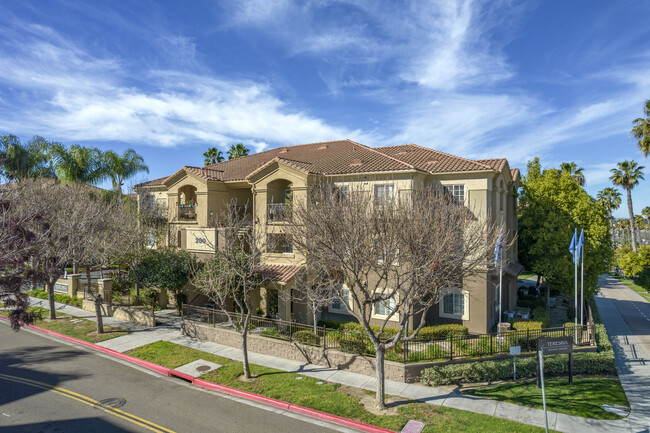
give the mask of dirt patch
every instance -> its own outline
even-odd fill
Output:
[[[251,375],[251,378],[249,379],[246,378],[244,374],[242,374],[237,377],[237,380],[243,383],[255,382],[254,381],[259,377],[255,375]]]
[[[399,415],[398,410],[399,407],[412,402],[411,400],[401,397],[387,396],[385,400],[388,409],[380,410],[375,409],[375,393],[361,389],[342,385],[336,389],[337,392],[341,392],[351,396],[359,400],[359,402],[363,405],[365,410],[376,415]]]

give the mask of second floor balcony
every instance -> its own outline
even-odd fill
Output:
[[[197,221],[197,208],[195,204],[183,204],[178,207],[178,219],[181,221]]]
[[[287,221],[291,219],[291,203],[269,203],[267,210],[267,223],[271,223]]]

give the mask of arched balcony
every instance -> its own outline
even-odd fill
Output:
[[[197,218],[197,206],[196,187],[190,185],[186,185],[178,188],[178,218],[182,221],[195,221]]]
[[[286,221],[291,218],[292,195],[291,188],[292,184],[290,181],[283,179],[278,179],[269,183],[267,187],[267,222],[270,223]]]

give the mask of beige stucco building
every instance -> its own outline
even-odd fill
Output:
[[[282,238],[288,204],[294,200],[305,200],[309,184],[324,178],[343,188],[359,186],[377,194],[399,194],[437,183],[442,185],[461,202],[477,215],[491,217],[503,222],[511,233],[517,233],[516,194],[519,183],[519,170],[510,168],[506,159],[470,160],[411,144],[398,146],[371,148],[349,140],[282,147],[204,167],[184,167],[167,177],[136,185],[140,206],[156,209],[166,220],[165,231],[151,243],[175,245],[201,256],[213,253],[219,244],[219,229],[215,226],[214,217],[224,211],[231,200],[235,199],[250,220],[262,224],[267,233]],[[464,283],[462,288],[449,290],[436,308],[430,311],[428,319],[431,323],[463,323],[473,332],[488,332],[498,320],[498,276],[493,270],[487,270]],[[291,301],[290,297],[278,297],[278,291],[291,289],[292,280],[300,270],[304,258],[286,242],[279,242],[275,250],[265,253],[263,268],[270,282],[255,299],[264,314],[309,323],[312,319],[305,304]],[[517,263],[516,244],[503,254],[509,264],[504,272],[503,310],[514,309],[516,301],[516,275],[522,269]],[[351,319],[344,307],[336,303],[321,313],[322,318]],[[187,301],[192,304],[204,304],[208,299],[196,293],[190,293]]]

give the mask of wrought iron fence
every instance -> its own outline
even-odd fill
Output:
[[[488,334],[453,335],[444,338],[433,339],[427,338],[416,338],[410,341],[401,341],[394,347],[386,352],[386,359],[399,362],[417,362],[508,354],[511,346],[521,346],[521,353],[537,351],[537,339],[542,338],[575,336],[576,327],[567,327],[520,330],[511,330],[502,333]],[[346,352],[371,356],[375,355],[374,346],[363,330],[333,329],[317,327],[314,334],[314,326],[299,323],[253,316],[249,323],[250,332],[264,337],[296,342],[329,349],[336,349]],[[183,319],[231,329],[239,326],[240,315],[236,313],[226,313],[216,309],[187,305],[183,305]],[[594,324],[590,321],[587,325],[577,327],[578,346],[595,345]]]

